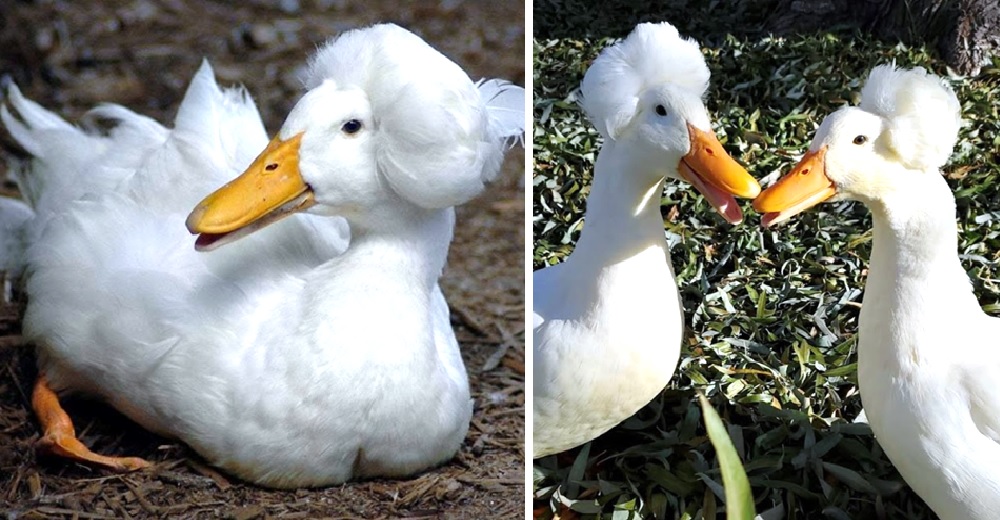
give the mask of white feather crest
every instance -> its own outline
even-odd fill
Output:
[[[503,157],[504,143],[493,127],[493,121],[475,85],[461,68],[411,32],[392,24],[382,24],[349,31],[326,44],[311,60],[305,78],[306,88],[315,88],[327,79],[332,79],[342,88],[356,87],[363,90],[368,97],[380,136],[378,159],[381,172],[396,192],[423,207],[434,208],[450,207],[467,201],[480,193],[485,183],[497,175]]]
[[[651,87],[669,83],[694,93],[698,97],[702,97],[708,86],[710,74],[697,42],[680,36],[676,28],[668,23],[640,23],[627,38],[616,44],[603,50],[587,71],[581,87],[583,96],[581,103],[590,120],[605,138],[615,139],[621,130],[629,123],[636,112],[637,105],[642,92]]]
[[[484,80],[477,83],[480,96],[486,107],[489,123],[490,132],[494,137],[506,143],[510,146],[517,144],[523,145],[525,128],[525,94],[524,89],[505,80],[496,79]]]
[[[909,69],[897,69],[894,64],[877,66],[872,70],[862,91],[860,108],[884,118],[887,123],[885,133],[889,147],[899,155],[899,160],[908,167],[922,169],[940,168],[946,163],[957,141],[958,132],[961,125],[961,106],[954,91],[944,80],[920,67]]]

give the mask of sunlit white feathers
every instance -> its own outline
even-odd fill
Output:
[[[681,37],[675,27],[665,23],[644,23],[637,26],[629,36],[616,45],[604,49],[587,71],[581,87],[583,96],[581,103],[590,120],[605,138],[615,139],[636,113],[640,97],[646,89],[660,85],[669,84],[690,92],[699,98],[703,97],[709,83],[710,73],[696,41]]]
[[[886,143],[898,156],[898,160],[909,168],[926,170],[940,168],[946,163],[956,143],[959,129],[961,125],[960,104],[954,91],[940,78],[919,67],[911,69],[898,69],[894,64],[875,67],[871,72],[862,93],[860,108],[884,118]]]

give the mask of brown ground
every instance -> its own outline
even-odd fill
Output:
[[[106,407],[78,400],[66,405],[84,442],[100,453],[138,455],[155,462],[154,469],[127,475],[110,474],[58,460],[36,460],[32,444],[40,433],[27,399],[35,373],[33,348],[19,340],[19,305],[0,305],[0,508],[11,518],[126,518],[131,517],[336,518],[516,518],[524,514],[524,357],[523,200],[523,152],[510,153],[503,178],[482,197],[460,210],[456,238],[443,282],[471,380],[477,410],[460,456],[442,467],[407,480],[378,480],[313,490],[273,491],[247,485],[212,470],[184,445],[149,434]],[[314,46],[340,30],[379,21],[393,21],[413,30],[465,68],[472,77],[502,77],[524,85],[524,22],[521,2],[398,2],[353,2],[342,0],[293,0],[220,3],[191,0],[37,1],[0,0],[0,74],[10,74],[27,96],[73,120],[98,101],[114,101],[163,121],[171,121],[184,89],[202,57],[209,58],[222,84],[244,83],[256,100],[269,130],[274,132],[300,94],[293,73]]]

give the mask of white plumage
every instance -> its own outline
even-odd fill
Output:
[[[697,41],[681,37],[673,25],[646,23],[637,26],[627,39],[602,51],[601,59],[595,60],[585,76],[582,87],[583,97],[581,105],[590,120],[604,138],[615,139],[640,111],[638,106],[643,93],[664,85],[671,85],[691,96],[702,98],[708,88],[710,73]]]
[[[254,104],[242,90],[219,90],[205,63],[189,86],[172,130],[118,106],[99,106],[89,116],[116,119],[117,125],[107,137],[69,124],[11,90],[8,101],[18,117],[3,109],[3,121],[16,140],[35,157],[20,168],[21,186],[36,215],[24,231],[32,238],[25,260],[29,301],[24,334],[39,346],[41,371],[54,389],[98,395],[148,429],[182,439],[212,463],[243,478],[272,487],[323,485],[372,476],[404,476],[449,459],[462,444],[472,410],[467,378],[438,283],[455,222],[452,207],[475,196],[496,175],[509,139],[523,134],[524,121],[489,114],[523,104],[523,88],[488,82],[488,100],[456,65],[411,33],[391,24],[350,31],[327,44],[312,59],[305,85],[309,87],[270,146]],[[312,205],[309,208],[209,253],[194,252],[195,239],[184,229],[204,226],[219,206],[248,204],[259,195],[222,197],[240,185],[240,179],[273,171],[267,151],[254,158],[264,147],[296,142],[295,168],[284,164],[275,173],[296,179]],[[201,231],[200,243],[231,241],[240,231]],[[245,175],[205,198],[250,165]]]
[[[523,89],[511,88],[511,98],[497,98],[496,94],[500,87],[496,82],[481,83],[493,109],[482,110],[486,100],[461,68],[412,34],[388,24],[374,27],[363,33],[355,31],[347,33],[318,51],[311,60],[305,82],[306,88],[313,89],[330,80],[340,89],[361,89],[366,93],[373,113],[379,114],[377,123],[381,131],[377,156],[387,180],[400,194],[423,207],[434,208],[450,207],[474,197],[499,171],[505,149],[497,146],[497,141],[523,134]],[[520,126],[514,121],[490,119],[490,111],[507,104],[521,111]],[[385,48],[402,49],[414,56],[425,54],[423,59],[407,59],[399,53],[384,53]],[[372,38],[379,38],[380,45],[371,45]],[[438,110],[426,110],[431,105]]]
[[[10,279],[19,279],[23,266],[25,249],[27,245],[25,234],[26,224],[34,215],[30,208],[21,201],[5,198],[0,198],[0,271],[5,272]]]
[[[481,98],[486,105],[490,130],[495,134],[491,139],[499,138],[507,140],[510,146],[518,144],[523,145],[524,140],[523,123],[525,118],[524,109],[524,90],[505,80],[491,79],[478,81],[477,86]]]
[[[861,107],[845,107],[825,118],[804,160],[780,181],[760,195],[753,205],[766,213],[765,222],[779,222],[825,199],[862,200],[872,212],[874,231],[869,271],[860,318],[858,354],[859,388],[868,421],[884,451],[906,481],[943,520],[986,520],[996,518],[1000,505],[1000,391],[995,382],[1000,378],[1000,320],[983,314],[957,254],[956,202],[940,170],[955,144],[960,123],[960,106],[953,90],[938,78],[919,68],[907,70],[883,65],[873,70],[862,93]]]
[[[961,124],[961,107],[955,94],[950,88],[941,88],[942,80],[919,67],[912,69],[898,69],[893,65],[884,65],[873,68],[863,89],[859,108],[883,118],[887,125],[886,132],[889,137],[889,145],[898,155],[901,162],[914,169],[939,168],[945,164],[952,152]]]
[[[533,457],[539,457],[563,451],[593,439],[636,412],[660,392],[668,382],[677,363],[683,331],[683,317],[664,234],[659,202],[665,177],[690,181],[729,222],[738,223],[743,217],[733,195],[752,197],[760,190],[755,180],[725,152],[712,130],[703,99],[709,72],[696,43],[681,38],[671,24],[640,24],[625,40],[601,52],[584,77],[582,106],[604,139],[597,161],[582,232],[573,254],[561,264],[534,272],[533,326],[534,342]]]

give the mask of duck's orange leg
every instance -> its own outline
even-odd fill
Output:
[[[71,420],[59,403],[58,397],[48,384],[44,375],[40,374],[37,378],[32,397],[32,406],[42,426],[43,434],[36,447],[40,452],[68,458],[117,471],[132,471],[148,467],[150,463],[138,457],[111,457],[99,455],[93,452],[78,440]]]

